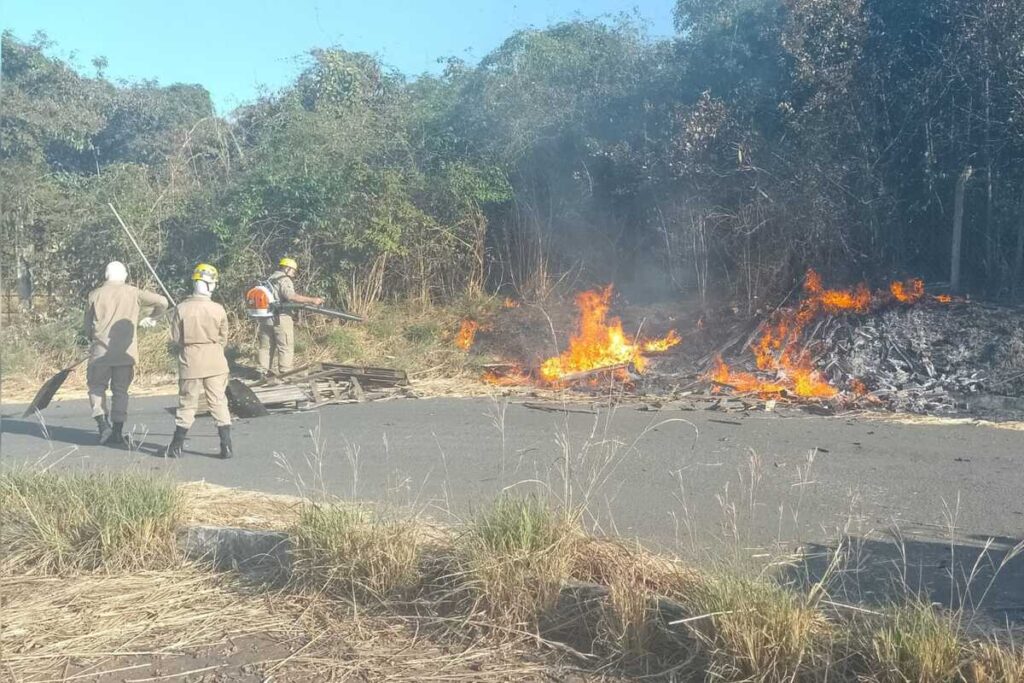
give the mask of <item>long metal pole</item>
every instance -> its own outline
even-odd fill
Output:
[[[148,260],[145,254],[140,247],[132,233],[117,211],[113,204],[108,202],[108,206],[114,214],[121,226],[153,276],[165,294],[172,306],[177,306],[176,302],[167,289]]]

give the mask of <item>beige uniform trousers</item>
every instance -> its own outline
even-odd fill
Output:
[[[258,369],[263,374],[269,374],[272,368],[272,362],[276,357],[277,363],[277,374],[283,374],[292,370],[294,362],[294,328],[293,319],[289,316],[282,315],[277,319],[259,323]]]
[[[89,364],[87,368],[87,378],[88,394],[93,418],[108,415],[112,422],[126,423],[129,397],[128,390],[134,378],[135,370],[134,365],[124,365],[112,366],[94,362]],[[108,386],[112,396],[111,404],[108,410],[107,395]]]
[[[194,421],[201,394],[205,396],[211,415],[218,427],[231,425],[231,419],[226,394],[226,390],[229,380],[229,373],[210,377],[195,379],[179,379],[179,386],[178,405],[175,422],[176,426],[187,429],[191,427]]]

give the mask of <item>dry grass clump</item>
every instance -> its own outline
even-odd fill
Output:
[[[578,580],[606,587],[608,592],[600,613],[594,645],[595,649],[632,660],[653,659],[649,664],[655,667],[668,667],[690,658],[692,646],[687,633],[666,624],[659,608],[667,597],[685,594],[698,585],[702,578],[699,573],[675,560],[647,552],[638,545],[611,540],[591,539],[580,540],[573,575]]]
[[[831,625],[824,615],[801,594],[778,585],[769,580],[713,574],[678,597],[691,615],[687,622],[701,643],[708,661],[708,668],[716,677],[728,680],[744,680],[770,682],[812,679],[828,656]]]
[[[525,497],[502,496],[476,516],[457,540],[455,550],[458,581],[462,592],[470,599],[472,612],[481,610],[501,626],[535,629],[540,617],[556,605],[562,586],[570,576],[580,535],[578,526],[570,515],[533,496]]]
[[[1024,683],[1024,649],[1013,645],[1002,645],[996,642],[987,641],[974,644],[969,654],[969,660],[964,669],[963,675],[967,683]]]
[[[949,616],[926,602],[917,600],[892,609],[868,637],[862,649],[867,656],[870,680],[880,683],[903,683],[907,681],[918,683],[940,683],[957,680],[965,655],[963,642],[956,626]]]
[[[326,505],[309,505],[301,511],[299,520],[293,530],[293,578],[299,586],[344,598],[372,599],[381,602],[407,596],[420,584],[419,561],[424,535],[413,520],[385,518],[361,507],[344,504]]]
[[[88,473],[58,474],[28,470],[12,470],[0,474],[0,522],[3,532],[0,542],[2,567],[8,572],[29,574],[100,570],[106,571],[148,569],[171,566],[179,561],[175,537],[182,517],[182,497],[176,485],[168,480],[135,474]]]

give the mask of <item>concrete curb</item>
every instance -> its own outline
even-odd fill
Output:
[[[218,570],[235,570],[248,575],[285,575],[291,570],[291,539],[287,532],[252,530],[232,527],[194,526],[182,530],[179,535],[179,544],[188,559],[199,562],[208,563]]]

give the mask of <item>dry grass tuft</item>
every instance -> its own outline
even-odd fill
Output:
[[[2,567],[9,573],[59,573],[96,570],[112,571],[161,568],[176,565],[180,560],[176,546],[176,535],[182,516],[182,497],[176,485],[168,480],[134,474],[87,473],[83,474],[56,474],[26,470],[12,470],[0,474],[0,523],[4,532],[0,541]]]
[[[806,597],[764,579],[739,578],[725,575],[709,577],[679,597],[692,616],[688,623],[704,646],[710,671],[717,677],[729,680],[745,680],[769,682],[810,679],[827,654],[831,625],[822,613],[808,603]]]
[[[613,540],[584,539],[579,542],[573,576],[579,580],[607,587],[608,596],[598,624],[596,649],[631,659],[653,658],[655,666],[670,666],[692,654],[678,636],[678,629],[667,628],[658,612],[659,602],[669,596],[676,596],[687,593],[701,581],[700,575],[692,569],[675,560],[647,552],[636,544],[631,545]]]
[[[1003,645],[990,641],[977,643],[971,648],[970,659],[964,669],[964,677],[967,683],[1024,683],[1024,649],[1012,645]]]
[[[914,601],[902,606],[894,608],[871,635],[870,640],[862,649],[868,652],[871,680],[881,683],[903,683],[910,680],[919,683],[940,683],[956,680],[965,656],[962,640],[954,623],[945,613],[922,601]]]
[[[482,610],[488,617],[504,627],[535,629],[541,616],[557,604],[562,586],[569,577],[574,564],[577,543],[581,535],[575,520],[564,511],[556,509],[538,498],[503,496],[475,517],[456,543],[456,563],[460,589],[471,599],[472,611]]]
[[[364,508],[345,504],[311,505],[304,508],[293,531],[293,578],[297,585],[338,597],[375,600],[381,602],[409,596],[420,583],[419,562],[424,536],[415,521],[399,519],[387,519]]]

